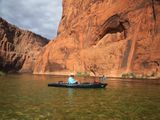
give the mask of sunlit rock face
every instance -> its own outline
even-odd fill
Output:
[[[109,76],[119,76],[124,73],[129,72],[133,72],[139,74],[147,74],[156,73],[160,72],[160,1],[158,0],[93,0],[63,0],[63,13],[58,32],[58,36],[46,46],[41,55],[38,59],[35,66],[34,73],[50,73],[58,71],[61,72],[65,71],[74,72],[86,72],[93,73],[97,75],[105,74]]]
[[[28,31],[22,30],[15,26],[10,24],[6,21],[4,19],[0,18],[0,70],[6,72],[33,72],[33,68],[35,63],[35,61],[37,58],[37,56],[42,49],[48,42],[48,40],[47,39]]]

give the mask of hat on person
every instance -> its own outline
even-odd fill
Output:
[[[74,73],[70,73],[70,76],[74,76]]]

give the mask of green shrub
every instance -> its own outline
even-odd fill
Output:
[[[124,73],[120,76],[123,78],[132,78],[145,79],[156,78],[160,78],[160,74],[159,74],[155,72],[151,72],[147,74],[136,74],[131,72],[129,73]]]
[[[77,72],[76,75],[76,76],[81,77],[82,75],[82,73],[81,72]]]
[[[1,76],[5,75],[5,73],[1,71],[0,72],[0,76]]]
[[[77,72],[76,76],[81,77],[85,77],[89,76],[89,73],[85,72]]]
[[[135,73],[131,73],[133,72],[129,73],[124,73],[120,76],[123,78],[136,78],[136,77]]]

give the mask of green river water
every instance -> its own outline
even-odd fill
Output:
[[[51,76],[33,75],[29,75],[23,74],[21,75],[10,75],[0,76],[0,120],[160,120],[160,80],[121,80],[111,79],[107,80],[108,86],[104,89],[80,89],[64,88],[60,88],[48,87],[47,84],[53,82],[59,81],[63,81],[67,79],[67,77],[59,76]],[[92,81],[92,78],[85,78],[86,81]]]

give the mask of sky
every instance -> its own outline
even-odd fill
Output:
[[[57,30],[62,14],[62,0],[0,0],[0,17],[4,18],[6,20],[10,23],[16,25],[16,26],[26,30],[29,30],[36,33],[41,35],[49,39],[53,39],[57,34]]]

